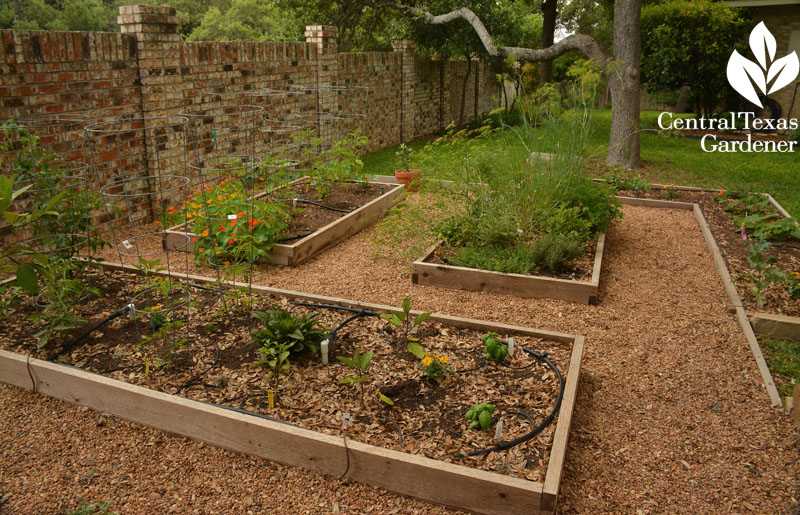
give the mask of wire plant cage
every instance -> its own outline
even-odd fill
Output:
[[[84,131],[92,170],[99,186],[98,191],[104,202],[112,250],[120,264],[136,267],[138,274],[122,274],[129,311],[135,327],[136,343],[144,344],[153,339],[144,328],[148,324],[152,330],[159,319],[171,334],[162,341],[180,341],[174,336],[191,316],[192,295],[189,276],[189,257],[178,248],[167,249],[163,244],[166,228],[180,213],[173,207],[187,200],[190,180],[186,173],[186,137],[189,120],[183,116],[166,117],[136,117],[97,122],[87,126]],[[183,246],[189,246],[189,235],[183,234]]]

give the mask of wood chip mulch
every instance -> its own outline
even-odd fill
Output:
[[[408,259],[375,258],[367,230],[298,268],[264,267],[256,277],[260,284],[320,294],[397,305],[408,294],[415,308],[586,335],[586,345],[558,509],[565,513],[632,512],[716,512],[797,513],[800,494],[800,435],[783,411],[771,408],[752,355],[736,321],[727,311],[727,299],[705,242],[691,212],[625,206],[625,218],[608,233],[599,306],[440,289],[410,283]],[[441,513],[445,509],[364,486],[215,449],[91,413],[14,388],[2,387],[0,419],[3,508],[9,512],[58,511],[77,505],[77,498],[116,500],[115,510],[125,513],[228,511],[232,512],[329,513]]]

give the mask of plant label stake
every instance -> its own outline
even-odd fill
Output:
[[[123,246],[127,249],[131,249],[133,246],[128,240],[124,240],[122,243]]]
[[[149,376],[150,362],[149,358],[146,358],[145,363],[145,374]]]
[[[351,417],[350,413],[346,412],[343,412],[342,414],[342,418],[345,425],[348,426],[351,424]]]
[[[133,303],[129,303],[131,304],[127,305],[128,310],[131,321],[136,321],[136,311],[135,307]]]
[[[501,418],[497,423],[496,426],[494,439],[499,441],[502,439],[503,427],[503,422]]]
[[[269,409],[274,409],[274,393],[272,389],[268,389],[267,395],[268,397],[268,405]]]
[[[321,342],[320,347],[322,363],[324,364],[328,364],[329,360],[329,341],[330,340],[326,339]]]
[[[513,337],[509,337],[507,342],[508,354],[509,359],[513,356],[515,345]]]
[[[237,215],[235,214],[230,214],[228,215],[227,216],[228,220],[235,220],[237,219]]]

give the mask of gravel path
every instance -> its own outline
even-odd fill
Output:
[[[396,305],[408,294],[415,308],[587,335],[587,344],[563,481],[560,509],[565,512],[720,512],[797,513],[800,494],[800,436],[783,413],[771,407],[749,348],[734,318],[726,310],[727,298],[692,212],[625,207],[625,219],[609,233],[599,306],[447,290],[410,284],[408,263],[391,259],[374,260],[368,232],[358,235],[297,269],[267,267],[258,282],[271,286]],[[76,505],[77,497],[114,500],[121,513],[165,511],[241,511],[248,506],[253,513],[272,510],[284,513],[365,512],[443,512],[441,508],[373,489],[231,453],[138,427],[12,388],[2,387],[0,483],[8,512],[53,511]]]

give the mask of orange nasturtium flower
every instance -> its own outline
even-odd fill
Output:
[[[207,237],[209,234],[209,228],[207,228],[201,233],[201,237]]]
[[[228,243],[228,245],[234,244],[235,240],[234,238],[230,238],[227,243]]]

